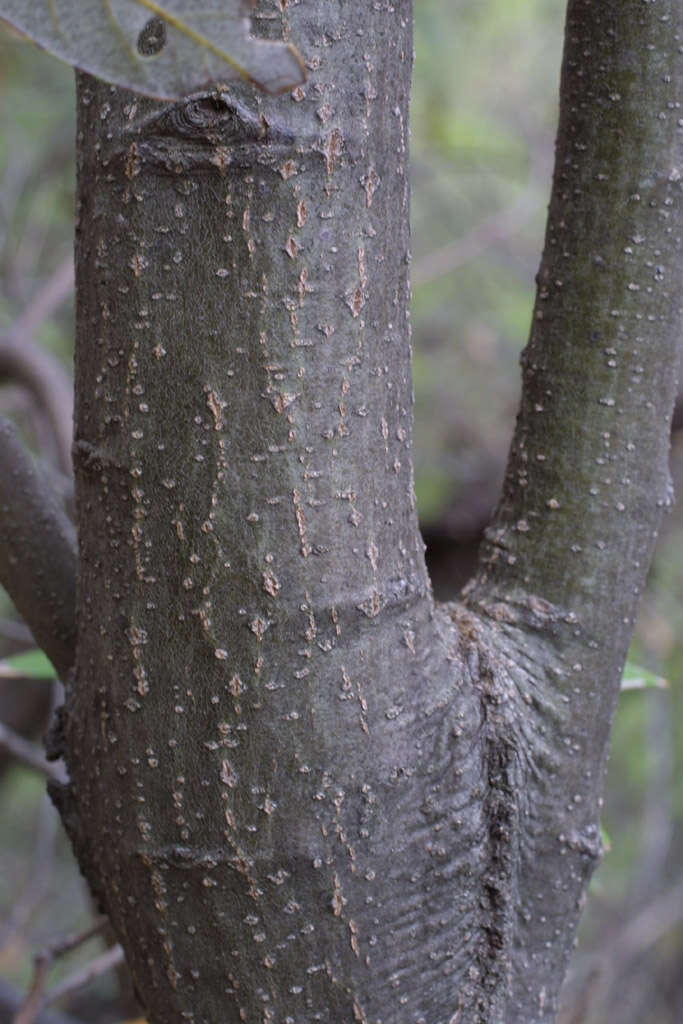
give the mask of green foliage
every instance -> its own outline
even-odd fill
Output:
[[[34,649],[10,656],[0,661],[0,678],[20,678],[24,677],[36,679],[54,680],[56,676],[55,668],[42,650]]]
[[[655,688],[664,689],[668,687],[668,681],[664,678],[654,673],[640,665],[627,661],[622,676],[622,683],[621,687],[622,691],[627,690]]]

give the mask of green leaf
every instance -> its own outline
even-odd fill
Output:
[[[282,93],[304,82],[306,76],[303,62],[295,47],[285,42],[259,40],[250,36],[250,0],[78,0],[0,0],[0,19],[4,19],[53,55],[102,79],[162,99],[179,99],[194,91],[236,79],[249,80],[270,93]]]
[[[34,649],[14,655],[0,661],[0,678],[15,678],[26,677],[38,679],[52,679],[56,678],[56,672],[52,664],[42,650]]]
[[[621,689],[624,690],[654,688],[668,688],[669,684],[665,678],[659,676],[645,668],[632,662],[627,661],[623,671]]]

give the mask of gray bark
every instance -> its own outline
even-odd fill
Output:
[[[240,88],[164,107],[82,77],[79,84],[78,318],[75,457],[80,552],[77,663],[66,714],[66,754],[72,782],[58,797],[83,869],[122,942],[151,1024],[363,1022],[370,1024],[486,1024],[552,1021],[587,881],[600,854],[599,797],[608,732],[633,615],[667,490],[666,450],[680,312],[680,3],[570,1],[557,164],[534,324],[524,363],[525,389],[505,490],[476,578],[461,604],[435,607],[426,574],[413,501],[408,303],[408,98],[412,46],[410,2],[342,3],[261,5],[261,31],[294,36],[312,72],[306,87],[286,99],[266,100]]]

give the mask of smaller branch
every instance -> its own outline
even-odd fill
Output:
[[[108,926],[108,917],[101,915],[92,921],[90,925],[85,929],[72,935],[67,936],[61,939],[48,948],[40,955],[44,958],[49,958],[51,962],[61,956],[77,948],[101,933]]]
[[[50,887],[52,875],[51,870],[54,858],[58,816],[50,798],[46,792],[40,802],[34,840],[32,862],[28,878],[24,882],[17,898],[14,902],[8,919],[0,931],[0,953],[19,936],[23,935],[35,910],[39,906]]]
[[[506,209],[497,212],[486,218],[463,236],[431,252],[415,264],[411,277],[414,286],[420,286],[451,273],[480,256],[487,248],[516,234],[541,206],[535,187]]]
[[[37,962],[31,985],[26,998],[19,1008],[12,1020],[12,1024],[35,1024],[44,1004],[44,998],[43,991],[46,977],[49,967],[49,962]]]
[[[117,944],[107,950],[84,967],[74,972],[47,992],[45,996],[44,1004],[48,1005],[87,986],[96,979],[124,962],[124,955],[122,947]]]
[[[19,440],[15,428],[5,420],[0,421],[0,579],[39,645],[52,661],[60,678],[65,678],[74,661],[75,643],[76,547],[75,530]]]
[[[5,362],[2,349],[3,339],[0,333],[0,415],[17,425],[21,432],[27,431],[35,441],[34,447],[44,454],[47,461],[58,471],[59,454],[57,449],[55,428],[46,412],[44,405],[23,380],[19,380],[14,372]]]
[[[70,254],[54,271],[39,289],[27,308],[17,321],[12,329],[12,335],[16,337],[20,333],[26,336],[32,336],[43,323],[52,316],[65,300],[73,292],[74,284],[74,269],[73,258]]]
[[[619,935],[607,945],[608,952],[598,952],[586,956],[581,967],[577,970],[573,985],[575,992],[572,1005],[567,1015],[566,1024],[596,1024],[604,1019],[604,1010],[611,1002],[619,983],[636,959],[642,959],[649,949],[683,921],[683,876],[645,906],[620,928]]]
[[[23,764],[40,773],[50,780],[64,782],[65,776],[64,771],[58,765],[48,762],[39,747],[16,733],[3,723],[0,722],[0,748],[4,749]]]
[[[44,1007],[54,1001],[83,987],[95,978],[117,964],[124,957],[120,946],[115,946],[96,958],[83,968],[79,968],[51,990],[45,993],[44,988],[46,977],[55,960],[59,957],[81,945],[99,933],[106,927],[107,921],[106,917],[99,917],[86,930],[61,940],[35,957],[34,975],[28,992],[12,1020],[12,1024],[38,1024],[40,1015]],[[116,958],[111,955],[115,953],[120,955]]]
[[[637,861],[638,867],[634,881],[633,892],[640,895],[641,905],[645,896],[659,891],[671,849],[674,829],[673,813],[674,765],[672,726],[673,718],[670,692],[660,690],[649,695],[643,706],[646,748],[650,755],[647,759],[646,797],[639,839],[640,852]]]
[[[433,251],[414,264],[411,274],[413,286],[420,286],[453,272],[478,257],[488,248],[517,234],[541,206],[544,200],[544,183],[548,176],[546,165],[546,154],[543,150],[532,153],[532,165],[528,183],[520,197],[506,208],[497,211],[477,224],[465,235]]]
[[[623,927],[612,952],[611,958],[615,970],[624,969],[628,962],[641,955],[683,920],[683,878],[679,878],[677,882],[641,910]]]
[[[10,1020],[20,1007],[24,998],[23,994],[0,977],[0,1020]],[[56,1011],[43,1011],[36,1019],[35,1024],[83,1024],[85,1023],[75,1018]]]
[[[71,471],[71,456],[73,393],[68,375],[56,359],[34,342],[34,333],[72,291],[74,274],[73,261],[71,257],[61,264],[38,292],[29,306],[8,331],[0,335],[0,374],[18,381],[32,394],[37,407],[49,422],[57,450],[58,461],[62,472],[69,475]]]
[[[0,621],[0,638],[28,647],[33,647],[35,644],[34,638],[25,623],[13,619],[3,618]]]

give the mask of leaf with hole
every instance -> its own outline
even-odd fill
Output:
[[[106,81],[160,98],[176,100],[200,89],[240,79],[248,81],[275,95],[301,85],[306,78],[303,62],[296,48],[287,42],[256,39],[250,33],[251,0],[77,0],[0,0],[0,17],[55,56]]]

